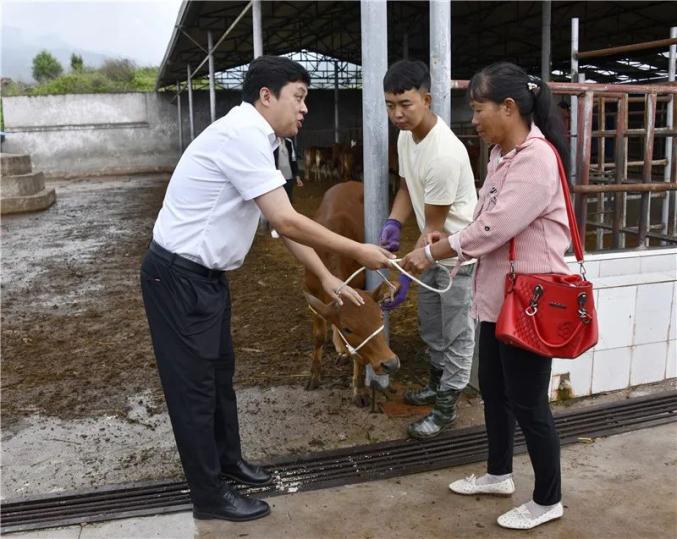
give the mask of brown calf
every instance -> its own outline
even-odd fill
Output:
[[[341,331],[352,347],[357,347],[383,324],[383,314],[378,303],[391,293],[391,289],[385,282],[372,291],[365,291],[365,276],[363,271],[349,285],[357,290],[366,302],[360,308],[349,301],[344,301],[342,307],[330,300],[315,275],[307,271],[305,276],[306,298],[311,309],[314,346],[311,364],[311,375],[305,388],[314,390],[320,384],[322,350],[326,339],[328,324],[332,326],[334,347],[339,354],[347,354],[347,349],[336,330]],[[326,192],[315,216],[316,221],[335,232],[359,242],[364,241],[363,186],[360,182],[350,181],[335,185]],[[353,402],[359,406],[369,405],[369,391],[364,385],[364,368],[368,362],[377,374],[392,373],[399,369],[399,358],[389,347],[381,331],[353,356]],[[323,262],[334,275],[344,280],[360,267],[356,261],[325,250],[315,249]]]

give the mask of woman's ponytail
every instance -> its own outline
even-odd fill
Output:
[[[563,120],[554,102],[553,96],[549,86],[539,78],[529,75],[527,83],[527,89],[532,93],[534,102],[532,113],[534,123],[537,125],[544,135],[556,148],[563,162],[567,175],[569,172],[569,146],[566,137]]]

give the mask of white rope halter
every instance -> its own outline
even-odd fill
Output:
[[[419,285],[433,292],[440,294],[446,293],[451,287],[453,283],[453,279],[452,274],[447,267],[442,264],[438,262],[435,262],[435,265],[445,270],[449,277],[449,281],[446,287],[442,289],[437,289],[428,285],[417,278],[405,270],[397,263],[402,261],[401,257],[400,259],[391,259],[390,262],[394,267],[404,275],[408,277]]]
[[[421,286],[433,292],[440,294],[446,293],[451,287],[453,283],[453,279],[452,274],[447,267],[438,262],[434,262],[437,266],[445,270],[449,277],[449,281],[446,287],[442,289],[437,289],[426,284],[402,268],[398,263],[402,261],[402,258],[389,260],[390,264],[395,267],[398,271],[412,280]],[[345,281],[341,285],[335,289],[335,293],[339,294],[342,288],[348,285],[350,281],[367,268],[363,266],[357,270]],[[390,282],[379,270],[376,271],[383,280],[395,291],[397,287]]]
[[[448,269],[437,261],[436,264],[445,270],[449,276],[449,282],[444,289],[436,289],[424,283],[406,271],[397,263],[403,259],[393,259],[389,261],[397,270],[417,283],[421,286],[431,291],[442,294],[448,291],[452,285],[452,276]],[[385,326],[381,325],[356,347],[352,346],[339,328],[334,325],[338,334],[343,341],[349,354],[351,355],[359,355],[358,351],[383,330]],[[346,286],[358,275],[367,268],[363,266],[351,274],[334,292],[339,295],[341,290]],[[387,277],[382,274],[381,271],[377,270],[378,274],[391,289],[392,293],[398,288],[390,282]],[[319,317],[324,318],[314,309],[309,304],[309,309]]]
[[[382,325],[373,332],[356,347],[353,347],[338,327],[334,325],[337,332],[343,341],[349,354],[359,356],[358,351],[377,335],[384,330],[385,325]],[[362,267],[357,270],[346,280],[338,287],[335,289],[335,293],[339,295],[342,288],[348,285],[349,282],[367,268]],[[382,279],[390,286],[393,293],[397,287],[390,282],[378,269],[377,272]],[[310,310],[318,316],[323,317],[314,309],[309,305]]]
[[[349,354],[352,355],[359,355],[358,351],[362,348],[372,339],[382,331],[383,331],[385,326],[383,324],[379,327],[373,332],[356,347],[352,346],[347,339],[336,325],[332,324],[343,341]],[[325,318],[312,307],[313,306],[308,305],[309,309],[316,315],[323,319]]]
[[[337,332],[344,342],[346,346],[347,350],[350,355],[358,355],[359,357],[358,351],[368,343],[368,342],[382,331],[383,331],[385,326],[383,324],[378,328],[364,340],[361,344],[354,348],[348,341],[341,331],[336,327]]]

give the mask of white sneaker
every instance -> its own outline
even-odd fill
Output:
[[[514,493],[515,489],[514,483],[511,477],[499,482],[491,484],[477,484],[477,477],[473,474],[463,479],[455,481],[449,484],[449,488],[452,492],[463,495],[468,495],[483,494],[499,496],[510,496]]]
[[[530,529],[555,519],[563,517],[563,507],[561,503],[558,503],[550,509],[550,510],[538,517],[533,517],[526,505],[522,505],[513,509],[498,517],[497,522],[501,527],[512,529],[522,529],[520,530]]]

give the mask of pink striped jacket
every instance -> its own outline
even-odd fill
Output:
[[[552,149],[542,140],[543,134],[534,123],[525,141],[501,158],[499,146],[492,148],[486,179],[480,191],[473,222],[461,231],[449,237],[450,246],[459,254],[459,261],[477,258],[474,286],[473,316],[481,321],[493,322],[497,320],[503,302],[505,277],[510,270],[508,255],[509,239],[515,238],[516,255],[515,272],[520,273],[570,273],[563,257],[570,243],[570,237],[564,197],[560,183],[556,158]]]

